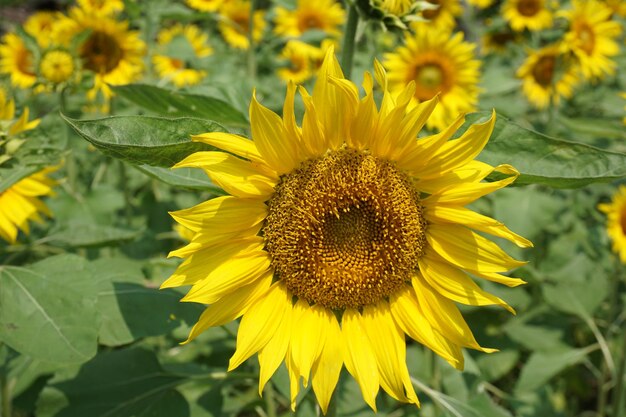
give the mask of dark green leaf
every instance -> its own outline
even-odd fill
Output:
[[[516,386],[516,392],[525,392],[532,391],[540,387],[557,374],[567,367],[581,362],[589,352],[585,349],[571,349],[564,352],[555,352],[547,353],[539,352],[532,355],[522,370]]]
[[[145,165],[139,165],[135,167],[150,176],[172,186],[186,188],[196,190],[208,191],[221,194],[223,193],[222,189],[213,184],[204,172],[195,168],[179,168],[175,169]]]
[[[130,84],[113,87],[116,93],[143,108],[163,116],[178,117],[195,117],[212,120],[229,126],[244,127],[249,126],[246,117],[227,102],[213,97],[172,91],[151,85],[141,84]]]
[[[141,232],[131,230],[127,230],[105,225],[91,224],[73,224],[57,232],[48,235],[43,240],[52,244],[67,247],[96,247],[116,245],[120,245],[127,241],[137,238]]]
[[[81,363],[88,360],[96,354],[98,319],[96,307],[96,292],[89,265],[84,259],[73,255],[60,255],[34,264],[29,267],[18,267],[4,266],[0,267],[0,339],[17,351],[44,361],[64,363]]]
[[[191,153],[214,149],[207,145],[191,141],[191,135],[208,132],[225,131],[223,127],[212,121],[190,118],[167,118],[144,116],[128,116],[110,117],[94,120],[75,120],[63,115],[66,121],[84,138],[107,155],[136,164],[145,164],[156,166],[170,167]]]

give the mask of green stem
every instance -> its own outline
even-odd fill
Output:
[[[616,376],[617,380],[614,390],[613,401],[613,409],[612,416],[617,417],[621,415],[622,405],[626,393],[624,391],[624,380],[626,376],[626,330],[623,333],[622,349],[622,353],[620,361],[618,367]]]
[[[250,7],[249,23],[248,32],[248,38],[249,46],[247,52],[247,65],[248,75],[251,81],[255,84],[256,77],[257,73],[257,67],[255,46],[254,39],[254,14],[258,7],[259,0],[252,0]]]
[[[277,417],[277,411],[275,399],[275,392],[273,386],[271,382],[268,382],[265,387],[265,398],[267,417]]]
[[[352,70],[353,60],[355,49],[355,40],[358,21],[358,12],[355,5],[351,5],[349,6],[347,22],[345,28],[342,49],[342,55],[341,62],[343,71],[346,79],[350,79]]]
[[[5,369],[0,376],[1,396],[0,400],[2,404],[2,417],[11,417],[12,411],[11,388],[7,378],[6,369]]]
[[[132,209],[131,192],[128,185],[128,177],[125,164],[122,160],[118,160],[119,166],[119,170],[120,174],[119,183],[123,191],[125,203],[125,215],[126,225],[130,226],[132,218]]]

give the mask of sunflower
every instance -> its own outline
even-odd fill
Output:
[[[612,13],[613,14],[622,17],[626,17],[626,3],[622,0],[604,0],[604,3],[611,9]]]
[[[124,2],[121,0],[77,0],[78,6],[82,9],[89,13],[93,14],[106,15],[112,15],[120,12],[124,10]]]
[[[424,0],[433,5],[438,7],[422,11],[421,16],[429,22],[421,22],[417,21],[412,24],[413,29],[417,30],[416,28],[420,26],[430,26],[435,28],[440,31],[450,31],[456,26],[455,18],[462,14],[462,8],[459,0]]]
[[[481,51],[483,54],[502,53],[507,50],[507,46],[520,40],[521,34],[514,32],[508,27],[504,27],[486,31],[481,38]]]
[[[459,32],[453,35],[446,31],[439,30],[426,24],[419,24],[414,34],[405,36],[405,46],[398,47],[395,52],[386,54],[384,63],[389,73],[389,86],[392,91],[397,92],[403,91],[405,85],[413,80],[415,86],[414,95],[417,102],[428,101],[439,93],[441,102],[426,122],[429,128],[443,129],[457,117],[459,113],[476,110],[479,90],[477,86],[479,75],[480,62],[474,58],[475,45],[463,41],[463,34]]]
[[[494,0],[468,0],[468,4],[469,4],[475,7],[482,9],[489,7],[494,3]]]
[[[248,49],[249,45],[248,32],[249,34],[251,4],[249,0],[230,0],[221,6],[219,11],[220,15],[220,20],[218,27],[225,40],[230,46],[240,49]],[[253,32],[252,36],[255,43],[262,39],[266,24],[264,17],[264,12],[261,10],[255,10],[253,20]]]
[[[215,12],[221,7],[223,3],[227,2],[229,0],[186,0],[186,4],[191,8],[201,11],[206,12]]]
[[[33,61],[33,54],[25,45],[23,40],[16,33],[7,33],[2,38],[2,42],[0,45],[0,74],[9,74],[12,85],[21,88],[28,88],[33,86],[36,81],[36,76]]]
[[[279,58],[285,61],[288,65],[277,70],[277,74],[282,80],[287,81],[291,80],[296,83],[301,83],[311,78],[314,74],[311,61],[313,56],[318,54],[319,49],[312,45],[296,40],[289,40],[285,45],[280,54]]]
[[[295,10],[288,10],[282,7],[277,7],[276,12],[274,32],[278,35],[289,37],[298,37],[309,30],[317,30],[322,31],[332,36],[340,36],[340,26],[343,25],[345,18],[345,12],[340,4],[333,0],[321,0],[313,2],[305,0],[298,0],[297,6]]]
[[[55,33],[62,45],[69,46],[72,41],[79,34],[89,30],[89,35],[79,48],[79,55],[82,62],[82,68],[91,71],[95,74],[94,87],[88,92],[88,96],[92,101],[100,90],[107,99],[113,95],[109,85],[120,85],[127,84],[136,80],[140,77],[143,70],[143,57],[145,53],[145,44],[139,37],[139,32],[129,30],[127,21],[118,21],[109,16],[91,13],[86,10],[74,7],[70,11],[69,16],[64,18],[55,25]]]
[[[611,20],[611,9],[598,1],[594,0],[587,0],[583,1],[573,0],[573,9],[560,13],[570,21],[570,28],[565,37],[565,41],[578,58],[585,79],[597,79],[607,75],[614,75],[617,63],[609,58],[618,55],[619,51],[619,46],[615,40],[621,33],[621,28],[619,23]]]
[[[50,49],[43,54],[40,60],[39,67],[39,71],[41,75],[45,80],[54,84],[58,84],[68,81],[75,73],[76,67],[73,56],[66,50],[62,49]]]
[[[312,96],[301,86],[299,90],[305,106],[302,127],[296,124],[294,109],[296,86],[289,82],[282,118],[253,99],[250,106],[252,141],[237,135],[213,132],[192,137],[224,151],[194,152],[174,167],[202,167],[211,179],[229,194],[171,214],[175,220],[196,233],[190,244],[169,254],[186,259],[161,288],[193,285],[183,300],[209,304],[191,331],[188,342],[210,327],[221,325],[241,316],[235,352],[229,362],[230,371],[257,352],[260,365],[259,392],[284,359],[290,376],[292,409],[302,380],[306,387],[310,383],[325,414],[343,364],[359,383],[365,401],[374,409],[379,386],[400,402],[419,403],[407,371],[405,334],[433,350],[458,369],[464,367],[461,346],[491,352],[478,344],[454,302],[475,305],[498,305],[511,310],[503,300],[483,291],[467,274],[513,286],[523,283],[520,279],[506,277],[500,273],[522,265],[477,231],[508,239],[525,248],[532,243],[508,230],[504,225],[463,206],[514,181],[519,173],[509,165],[494,167],[474,160],[485,145],[494,126],[495,116],[471,127],[456,140],[450,140],[465,119],[460,115],[444,132],[417,140],[417,135],[439,101],[436,97],[410,110],[408,106],[414,87],[412,82],[397,99],[388,91],[385,70],[376,62],[376,78],[385,93],[379,110],[374,102],[372,75],[364,75],[365,97],[359,98],[359,88],[344,77],[331,47],[324,60]],[[505,175],[505,179],[487,183],[481,181],[495,170]]]
[[[600,210],[608,215],[607,232],[612,241],[612,249],[619,255],[621,262],[626,264],[626,186],[621,185],[614,195],[612,199],[611,203],[598,205],[599,210]]]
[[[55,12],[43,11],[33,13],[24,23],[23,27],[26,32],[35,38],[39,46],[46,49],[53,41],[53,27],[55,23],[59,18],[59,14]]]
[[[2,132],[1,136],[13,136],[25,131],[33,129],[39,125],[40,119],[29,120],[29,108],[25,107],[20,117],[15,121],[15,102],[11,99],[7,99],[7,96],[4,90],[0,87],[0,126],[6,128],[6,132]]]
[[[169,55],[155,55],[152,60],[159,75],[162,78],[170,79],[177,87],[181,87],[198,84],[206,75],[206,71],[193,68],[190,62],[199,59],[204,58],[212,54],[213,50],[208,44],[208,36],[197,26],[192,24],[186,25],[177,24],[169,28],[161,30],[158,35],[158,43],[163,49],[171,48]],[[181,50],[188,55],[183,57],[177,50],[181,49],[181,40],[185,43]]]
[[[506,0],[502,7],[502,13],[504,18],[509,24],[514,31],[522,31],[527,28],[530,31],[537,31],[551,27],[553,18],[552,13],[547,7],[546,0]]]
[[[558,104],[561,97],[568,98],[572,96],[574,88],[579,83],[579,76],[575,62],[562,44],[555,44],[543,48],[531,54],[517,71],[517,76],[523,80],[523,91],[530,102],[540,109],[548,107],[551,103]]]

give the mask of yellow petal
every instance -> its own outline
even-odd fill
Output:
[[[258,150],[255,142],[239,135],[221,132],[210,132],[192,136],[192,140],[198,142],[202,142],[238,156],[258,163],[267,164]]]
[[[326,327],[326,335],[325,342],[319,357],[315,363],[312,370],[312,386],[321,409],[324,414],[326,414],[331,398],[339,378],[340,372],[343,365],[342,354],[342,342],[341,331],[335,315],[329,309],[323,309],[321,318],[324,323],[322,325]]]
[[[364,98],[359,102],[356,114],[350,128],[350,133],[348,136],[348,144],[357,149],[371,148],[372,144],[376,135],[377,126],[379,117],[371,87],[372,82],[370,73],[365,72],[364,86],[366,94]]]
[[[429,224],[426,237],[430,247],[439,255],[447,261],[463,269],[477,270],[485,272],[503,272],[524,265],[525,262],[514,260],[493,242],[463,226],[446,224]]]
[[[384,300],[375,305],[364,306],[361,318],[362,326],[365,330],[370,341],[376,360],[380,377],[381,386],[391,396],[400,401],[419,404],[418,400],[411,383],[406,363],[406,348],[403,331],[393,321],[388,303]]]
[[[216,302],[208,306],[200,316],[197,323],[192,328],[187,340],[183,344],[188,343],[204,331],[209,328],[223,325],[232,321],[244,314],[250,305],[266,294],[272,281],[273,273],[266,273],[264,276],[252,283],[237,289],[231,293],[226,295]]]
[[[187,245],[172,251],[168,254],[168,258],[173,257],[186,258],[199,251],[213,246],[226,244],[233,241],[238,241],[250,237],[257,236],[262,226],[262,222],[247,229],[231,232],[211,233],[209,229],[194,233],[192,240]]]
[[[250,306],[242,319],[238,330],[236,346],[236,350],[229,362],[229,366],[228,371],[233,370],[252,355],[264,347],[275,334],[287,310],[291,308],[291,296],[278,281],[270,287],[269,291],[254,304]]]
[[[489,353],[496,351],[496,349],[483,348],[478,344],[464,319],[455,304],[432,289],[420,274],[416,274],[413,279],[413,286],[424,313],[431,325],[452,342],[461,346],[467,347]]]
[[[376,363],[376,358],[366,333],[361,323],[360,313],[354,309],[348,309],[343,313],[342,320],[342,333],[344,344],[344,350],[343,357],[347,370],[355,379],[358,383],[363,397],[366,403],[376,412],[376,397],[380,386],[378,370]]]
[[[515,315],[515,310],[501,299],[484,291],[470,278],[462,271],[444,262],[439,262],[432,259],[424,258],[419,259],[419,268],[425,281],[429,283],[431,287],[442,295],[452,300],[463,304],[479,306],[488,305],[500,305]]]
[[[178,223],[191,230],[197,232],[203,230],[209,230],[213,233],[228,233],[247,229],[263,221],[267,214],[267,206],[261,201],[257,199],[247,199],[228,196],[221,196],[204,202],[190,208],[170,212],[170,214]]]
[[[497,273],[481,272],[468,269],[465,271],[477,277],[482,278],[487,280],[505,285],[510,287],[514,287],[525,284],[527,282],[519,278],[514,277],[510,277]]]
[[[439,102],[439,95],[437,95],[429,100],[419,104],[414,108],[404,117],[399,126],[395,126],[401,132],[397,141],[397,146],[393,151],[391,159],[396,160],[401,159],[407,149],[412,149],[411,145],[414,145],[418,134],[426,123],[429,117]]]
[[[311,306],[304,299],[300,299],[294,306],[294,314],[298,316],[298,320],[293,322],[290,349],[293,361],[299,374],[304,380],[304,387],[308,385],[309,376],[313,365],[319,356],[324,345],[326,337],[327,329],[324,318],[325,316],[325,309],[319,305]]]
[[[306,153],[302,143],[302,135],[301,128],[297,125],[294,111],[295,101],[295,95],[297,88],[294,82],[290,80],[288,83],[283,109],[283,124],[287,141],[288,140],[293,141],[294,145],[294,148],[297,152],[297,156],[299,160],[305,159],[304,157]]]
[[[414,181],[415,187],[422,192],[432,194],[437,193],[444,189],[464,183],[476,183],[481,181],[500,166],[495,168],[490,165],[474,160],[463,166],[436,178],[424,179],[422,180],[418,179]]]
[[[274,186],[277,180],[268,174],[266,170],[260,164],[243,160],[226,153],[209,151],[207,152],[197,152],[190,155],[173,167],[197,167],[203,169],[211,179],[214,182],[228,193],[235,196],[243,198],[268,197],[274,192]]]
[[[318,116],[318,110],[315,106],[313,99],[308,93],[304,87],[300,86],[299,91],[302,98],[305,109],[302,132],[303,136],[303,144],[309,156],[317,156],[322,154],[329,148],[325,135],[325,131]]]

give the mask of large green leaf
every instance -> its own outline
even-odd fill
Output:
[[[207,132],[226,131],[223,127],[212,121],[193,118],[167,118],[147,116],[126,116],[110,117],[94,120],[75,120],[63,115],[66,121],[84,138],[106,154],[136,164],[170,167],[188,155],[194,152],[214,149],[209,146],[201,143],[191,141],[191,135]]]
[[[28,267],[0,266],[0,339],[17,351],[43,361],[63,363],[81,363],[87,361],[96,354],[97,342],[98,316],[96,308],[96,291],[89,264],[84,259],[74,255],[61,255],[38,262]]]
[[[148,110],[164,116],[177,117],[195,117],[212,120],[225,125],[241,127],[247,127],[248,123],[246,117],[227,102],[213,97],[195,94],[177,92],[146,84],[130,84],[114,87],[115,92],[126,99]]]
[[[536,183],[558,188],[574,188],[597,182],[609,182],[626,176],[626,154],[607,151],[584,144],[553,138],[525,128],[499,115],[489,142],[478,157],[479,160],[493,165],[510,164],[522,173],[515,183],[518,185]],[[486,111],[468,115],[466,124],[456,134],[462,133],[470,124],[485,120],[492,114]]]
[[[56,383],[45,389],[37,407],[37,415],[41,417],[137,417],[141,416],[160,417],[184,417],[189,415],[189,406],[181,394],[173,388],[186,380],[186,377],[167,372],[161,366],[153,353],[142,349],[129,349],[102,353],[84,365],[74,379]]]
[[[148,165],[139,165],[135,167],[150,176],[171,186],[211,192],[222,194],[223,190],[212,183],[206,174],[199,169],[186,167],[182,168],[173,169],[161,167],[156,167]]]
[[[539,352],[533,354],[523,368],[514,391],[519,392],[528,392],[533,391],[545,384],[550,379],[569,366],[579,363],[589,354],[589,349],[570,349],[566,351],[545,353]]]
[[[105,225],[100,225],[91,223],[79,224],[74,223],[60,230],[45,237],[42,241],[56,245],[66,247],[89,247],[116,246],[136,238],[140,235],[139,231],[123,229]]]

